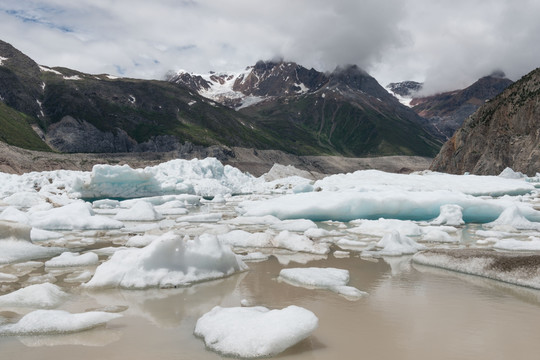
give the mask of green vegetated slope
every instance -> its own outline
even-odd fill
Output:
[[[289,99],[280,99],[243,109],[242,112],[255,119],[262,128],[276,136],[287,134],[289,145],[296,152],[301,153],[318,149],[330,154],[341,154],[349,156],[392,155],[400,154],[409,155],[434,156],[442,144],[422,128],[420,124],[412,121],[391,107],[396,104],[388,106],[381,104],[377,98],[365,98],[347,99],[330,91]]]
[[[50,151],[51,150],[47,144],[40,138],[32,128],[30,124],[32,120],[29,116],[19,112],[11,108],[0,101],[0,140],[10,145],[32,150]]]

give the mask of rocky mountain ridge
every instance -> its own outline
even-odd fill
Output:
[[[487,101],[492,99],[514,82],[505,77],[504,73],[500,72],[496,72],[488,76],[483,77],[464,89],[446,92],[426,97],[413,97],[410,102],[411,107],[419,116],[428,119],[443,135],[448,140],[463,123],[466,118],[471,115]]]
[[[495,98],[483,105],[471,116],[467,119],[450,140],[446,142],[432,164],[432,170],[460,174],[466,172],[477,174],[498,174],[507,167],[534,176],[540,169],[540,103],[540,67],[510,86]]]
[[[414,154],[419,152],[427,155],[431,148],[436,148],[440,146],[438,131],[412,111],[401,104],[392,96],[371,76],[356,66],[337,67],[332,73],[324,73],[290,62],[259,61],[255,66],[246,68],[245,72],[234,74],[215,74],[199,75],[180,72],[169,77],[169,81],[182,84],[204,96],[236,109],[256,121],[261,126],[273,126],[269,131],[279,131],[293,134],[299,139],[305,138],[307,129],[316,140],[318,145],[348,156],[363,155],[401,153]]]

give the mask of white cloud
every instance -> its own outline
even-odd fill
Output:
[[[57,0],[27,1],[4,0],[0,6],[0,32],[3,41],[7,41],[40,63],[51,66],[64,66],[91,73],[108,73],[132,77],[161,78],[168,70],[180,68],[196,72],[238,70],[259,60],[278,56],[321,70],[331,70],[337,65],[354,63],[366,69],[384,85],[388,82],[410,79],[426,81],[426,87],[434,91],[466,86],[481,76],[499,67],[514,80],[538,66],[540,26],[535,16],[540,13],[540,2],[533,0],[520,1],[519,6],[509,0],[448,1],[434,0],[335,0],[279,0],[267,1],[245,0],[157,0],[152,2],[144,0],[80,0],[72,2]]]

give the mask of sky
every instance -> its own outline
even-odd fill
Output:
[[[40,0],[1,0],[0,5],[0,39],[9,43],[42,65],[67,67],[91,74],[107,73],[118,76],[151,79],[163,79],[168,71],[184,70],[196,73],[238,71],[261,60],[280,58],[322,71],[331,71],[338,65],[355,64],[369,72],[384,86],[390,82],[408,80],[423,81],[425,94],[463,88],[495,70],[502,70],[513,81],[540,66],[540,0],[247,0]]]

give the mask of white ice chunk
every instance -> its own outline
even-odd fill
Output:
[[[33,206],[41,204],[45,201],[37,192],[33,191],[20,191],[22,192],[17,192],[3,199],[3,202],[9,205],[14,206],[20,208],[29,208]]]
[[[260,252],[252,252],[245,255],[240,255],[241,259],[244,261],[255,262],[264,261],[269,259],[269,255],[264,254]]]
[[[529,240],[520,240],[509,238],[496,241],[493,246],[496,249],[512,251],[540,251],[540,238],[534,237],[530,237]]]
[[[0,221],[0,264],[12,263],[20,261],[45,258],[56,255],[64,251],[64,248],[50,247],[44,247],[31,243],[30,238],[30,227],[24,224],[7,221]]]
[[[346,231],[357,234],[363,234],[381,236],[393,231],[398,231],[400,234],[408,236],[417,236],[421,234],[421,230],[419,226],[413,222],[393,219],[381,219],[375,220],[358,220],[350,222],[359,225]]]
[[[515,172],[514,170],[509,167],[506,167],[499,175],[499,177],[507,179],[522,179],[526,177],[527,176],[520,172]]]
[[[351,300],[356,300],[368,294],[353,287],[347,286],[349,279],[349,271],[344,269],[330,268],[322,268],[310,267],[308,268],[289,268],[281,270],[278,279],[286,282],[292,285],[310,288],[326,289],[342,295]]]
[[[123,223],[104,216],[95,215],[89,203],[79,201],[57,208],[46,211],[42,211],[31,214],[31,225],[34,227],[47,230],[71,230],[110,229],[118,229],[124,227]]]
[[[51,260],[45,262],[45,267],[65,267],[88,266],[97,265],[99,260],[97,254],[93,252],[88,252],[84,254],[81,254],[69,252],[65,252],[60,255],[51,259]]]
[[[234,247],[255,247],[259,248],[272,247],[272,235],[268,233],[251,233],[241,230],[235,230],[218,236],[219,240],[224,243]]]
[[[114,219],[122,221],[155,221],[163,219],[163,216],[154,209],[153,205],[147,202],[143,201],[139,201],[134,204],[131,208],[127,209],[120,209],[114,217]]]
[[[180,200],[173,200],[175,201],[170,201],[160,205],[154,207],[157,212],[163,215],[186,215],[188,212],[185,202],[184,202]]]
[[[40,229],[36,228],[32,228],[31,230],[30,237],[31,235],[31,240],[35,242],[44,241],[61,238],[63,235],[62,233],[45,230]]]
[[[37,308],[55,308],[62,304],[69,296],[68,294],[63,291],[60,287],[50,283],[39,284],[31,285],[0,297],[0,307],[14,307]]]
[[[104,199],[100,200],[97,200],[92,203],[93,208],[100,209],[114,209],[118,207],[120,203],[118,200]]]
[[[508,225],[515,229],[524,230],[540,230],[540,223],[535,223],[528,220],[517,206],[506,208],[497,219],[490,223],[484,224],[485,227],[490,228],[499,228],[506,229]]]
[[[14,282],[18,281],[18,276],[12,274],[2,273],[0,271],[0,283],[7,282]]]
[[[125,245],[128,247],[143,247],[148,245],[159,237],[158,235],[146,234],[145,232],[145,234],[133,236],[134,237],[129,238]]]
[[[175,220],[178,222],[184,222],[205,223],[211,223],[220,221],[223,217],[223,213],[204,213],[202,214],[188,215],[179,217]]]
[[[311,335],[318,325],[318,319],[311,311],[293,305],[280,310],[270,310],[264,307],[242,307],[224,308],[217,306],[197,320],[194,334],[203,338],[207,347],[223,355],[250,358],[273,356],[292,346]]]
[[[120,317],[123,315],[114,313],[102,312],[90,312],[74,314],[65,311],[57,310],[36,310],[26,315],[14,324],[7,324],[0,327],[0,335],[18,335],[16,336],[26,335],[60,334],[84,331],[105,324],[109,321]]]
[[[333,252],[334,257],[339,258],[346,258],[350,257],[350,253],[347,251],[341,251],[337,250]]]
[[[426,231],[422,237],[422,241],[428,242],[445,243],[454,243],[459,242],[459,238],[453,237],[450,235],[445,231],[438,229],[431,228]]]
[[[197,282],[225,277],[239,271],[247,270],[247,266],[231,250],[228,246],[220,243],[216,236],[208,235],[203,235],[193,240],[186,240],[172,233],[168,233],[163,235],[144,248],[123,250],[115,252],[112,257],[97,268],[94,277],[85,285],[89,287],[110,287],[137,288],[185,286]]]
[[[316,238],[314,239],[328,237],[342,236],[343,234],[337,231],[329,231],[324,229],[318,228],[310,228],[305,231],[304,230],[304,235],[310,238]]]
[[[390,233],[386,234],[376,245],[376,247],[381,249],[376,254],[383,256],[397,256],[409,254],[413,254],[417,252],[426,248],[425,246],[417,243],[413,240],[406,236],[400,234],[398,231],[395,230]]]
[[[298,219],[296,220],[284,220],[278,223],[272,224],[270,228],[280,231],[286,230],[294,232],[304,232],[310,229],[314,229],[318,227],[313,221],[304,219]]]
[[[304,235],[296,234],[286,230],[281,232],[272,240],[272,244],[276,247],[298,252],[304,252],[316,254],[321,255],[329,253],[329,245],[325,243],[316,243]]]
[[[462,211],[464,210],[461,206],[453,204],[448,204],[440,206],[440,213],[438,217],[430,222],[434,225],[441,225],[458,226],[464,224]]]
[[[22,223],[25,224],[29,224],[29,218],[27,214],[25,212],[21,211],[14,207],[10,206],[2,211],[0,214],[0,220],[4,220]]]

